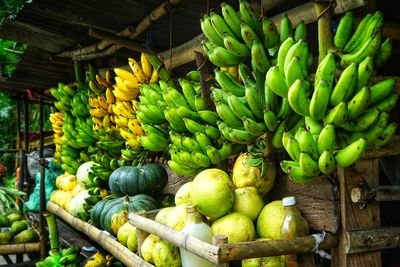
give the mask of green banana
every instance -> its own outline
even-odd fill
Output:
[[[397,124],[393,122],[385,127],[378,139],[376,139],[373,143],[373,147],[378,147],[383,146],[390,142],[394,136],[396,132],[397,126]]]
[[[280,120],[287,120],[293,112],[292,108],[290,106],[289,102],[287,98],[282,98],[281,104],[277,114],[276,113],[276,117]]]
[[[382,38],[380,32],[378,31],[373,34],[363,45],[360,49],[353,53],[349,54],[345,54],[339,55],[341,58],[341,66],[344,67],[354,62],[355,63],[359,63],[367,57],[370,56],[375,56],[379,49],[381,44],[381,40]]]
[[[175,131],[185,131],[186,129],[185,125],[183,121],[183,118],[178,115],[177,109],[168,107],[164,110],[164,114],[166,119],[170,124],[170,126],[174,128]]]
[[[251,49],[253,42],[256,40],[260,41],[260,40],[256,33],[249,25],[245,23],[241,23],[240,25],[241,29],[241,35],[244,42],[248,47],[249,48]]]
[[[240,17],[232,6],[225,2],[222,2],[221,5],[221,9],[222,15],[226,23],[235,35],[240,38],[241,36],[241,32],[240,25],[241,21]]]
[[[220,37],[223,37],[224,33],[226,33],[232,36],[236,35],[234,33],[227,24],[223,17],[217,13],[215,12],[210,12],[210,16],[211,24],[214,28],[217,33]]]
[[[357,91],[365,86],[367,86],[372,78],[374,73],[374,61],[373,57],[369,56],[359,63],[358,70],[358,74],[357,85],[356,87]]]
[[[205,122],[214,126],[218,125],[217,124],[217,121],[219,118],[218,114],[216,112],[208,110],[200,110],[202,111],[198,111],[198,114],[201,119]]]
[[[186,108],[190,109],[190,106],[186,100],[186,99],[177,89],[170,87],[168,90],[169,94],[171,97],[173,102],[177,107],[181,106],[185,106]]]
[[[232,94],[229,94],[228,97],[228,103],[229,107],[235,115],[239,118],[247,117],[252,119],[256,119],[255,118],[251,110],[243,103],[242,103],[238,97]]]
[[[377,68],[379,68],[389,59],[392,52],[392,41],[390,38],[386,38],[386,39],[381,45],[375,57],[375,64]]]
[[[208,157],[210,160],[212,164],[218,164],[223,160],[218,150],[218,149],[211,145],[207,145],[206,150],[205,152]]]
[[[317,176],[320,172],[318,165],[318,162],[311,157],[308,153],[302,152],[301,151],[299,159],[299,163],[300,167],[305,174],[311,176]]]
[[[289,89],[286,82],[285,78],[283,74],[278,67],[279,66],[273,66],[267,71],[265,82],[270,89],[277,95],[281,97],[287,98]]]
[[[250,86],[254,87],[256,84],[256,82],[252,73],[249,67],[245,63],[241,62],[238,66],[238,71],[240,79],[242,80],[245,86]]]
[[[352,50],[357,46],[359,41],[360,41],[360,38],[368,24],[370,19],[372,18],[372,14],[368,12],[360,22],[357,27],[355,31],[348,42],[346,44],[343,49],[344,51],[348,52]]]
[[[220,121],[218,121],[218,127],[223,135],[230,141],[240,144],[249,144],[255,141],[257,138],[256,136],[252,135],[243,128],[234,128],[227,126],[229,125],[224,122]]]
[[[338,166],[343,167],[347,167],[353,164],[360,159],[366,148],[367,142],[367,140],[363,138],[360,138],[356,141],[355,141],[349,145],[337,151],[335,151],[334,156],[336,162]]]
[[[205,132],[207,136],[213,140],[216,140],[220,138],[220,131],[216,127],[209,125],[205,125]]]
[[[209,40],[216,45],[220,46],[224,46],[224,44],[222,36],[219,35],[214,28],[211,23],[211,19],[209,15],[205,15],[201,18],[200,23],[200,24],[202,31]]]
[[[245,90],[245,94],[247,99],[247,103],[253,115],[257,118],[261,120],[263,119],[263,106],[264,108],[263,100],[264,96],[259,95],[259,92],[254,88],[246,85]]]
[[[177,152],[178,156],[179,157],[181,162],[185,164],[183,165],[192,168],[201,168],[202,166],[198,162],[194,160],[192,156],[192,152],[183,150]]]
[[[397,92],[393,92],[392,94],[387,97],[383,100],[372,106],[371,108],[375,108],[381,111],[383,111],[387,112],[394,108],[396,106],[399,96]]]
[[[212,54],[218,61],[211,62],[218,67],[229,67],[238,65],[242,60],[242,58],[233,53],[227,49],[219,46],[217,46],[212,50]],[[211,61],[211,57],[210,60]]]
[[[285,39],[281,45],[280,45],[277,56],[277,64],[276,64],[279,70],[281,71],[282,75],[284,74],[284,70],[285,62],[286,57],[289,50],[295,43],[294,39],[292,37],[288,37],[290,38]]]
[[[193,86],[191,82],[185,79],[182,79],[182,78],[178,80],[180,85],[182,89],[183,94],[187,102],[192,110],[195,110],[195,99],[196,91]]]
[[[279,124],[271,141],[272,145],[277,149],[279,149],[283,147],[282,139],[283,133],[284,133],[286,129],[285,128],[285,124],[281,123],[282,124]]]
[[[200,170],[201,169],[191,168],[186,167],[188,166],[182,165],[172,160],[169,160],[167,163],[170,168],[176,173],[180,175],[187,176],[193,176],[197,174]]]
[[[264,93],[265,103],[265,107],[274,112],[277,112],[278,110],[279,103],[278,102],[279,100],[277,95],[272,91],[268,85],[268,84],[265,78],[264,87]]]
[[[253,31],[261,38],[263,35],[262,27],[256,14],[252,9],[249,3],[245,0],[239,0],[239,8],[240,16],[243,22],[250,26]]]
[[[302,132],[307,131],[304,127],[304,126],[300,127],[296,130],[294,137],[297,138],[295,139],[299,141],[300,135],[301,137]]]
[[[216,109],[216,111],[221,119],[231,127],[241,127],[243,126],[242,122],[233,112],[229,107],[229,106],[221,102],[217,102],[215,103]]]
[[[168,147],[169,141],[167,138],[160,135],[155,134],[151,133],[149,133],[145,136],[141,136],[140,139],[141,143],[143,147],[144,148],[150,151],[154,151],[155,152],[160,151],[164,151]]]
[[[308,99],[308,96],[310,92],[310,85],[308,81],[297,79],[290,87],[288,93],[288,100],[291,107],[295,112],[303,116],[309,116],[310,99]]]
[[[353,31],[354,21],[354,17],[353,12],[349,11],[345,13],[345,14],[340,20],[334,36],[334,45],[338,48],[343,50],[345,46],[349,41],[351,37]]]
[[[195,112],[190,109],[189,109],[184,106],[180,106],[176,109],[178,114],[178,115],[183,118],[189,118],[193,120],[197,120],[199,118],[198,113]]]
[[[179,164],[180,165],[187,166],[185,162],[180,158],[179,153],[177,150],[170,149],[169,152],[171,160]]]
[[[278,122],[277,117],[273,111],[266,109],[265,109],[263,113],[264,121],[265,125],[266,125],[268,130],[272,132],[274,132],[276,129],[278,125]]]
[[[336,161],[331,150],[326,150],[322,152],[318,160],[318,166],[320,171],[324,174],[329,174],[335,171],[336,169]]]
[[[290,166],[287,170],[289,177],[293,182],[302,184],[310,181],[314,178],[316,177],[314,176],[306,175],[299,165],[299,167],[294,166]]]
[[[373,15],[367,26],[364,31],[363,31],[361,36],[353,49],[347,52],[355,52],[362,48],[363,46],[367,41],[376,31],[381,29],[383,25],[383,16],[381,11],[376,11]]]
[[[267,128],[264,122],[257,122],[252,119],[245,116],[243,116],[242,119],[243,125],[245,130],[249,132],[252,135],[257,136],[257,137],[262,135],[266,132]]]
[[[293,28],[292,23],[288,16],[287,17],[287,13],[283,13],[282,15],[280,27],[280,33],[279,39],[281,44],[282,43],[287,39],[290,37],[292,37],[293,32]]]
[[[262,43],[258,40],[254,40],[252,45],[251,48],[251,61],[254,65],[257,70],[262,73],[265,74],[271,66],[270,60],[268,58],[266,52]]]
[[[374,126],[378,119],[380,114],[379,110],[374,108],[366,111],[354,120],[350,120],[345,122],[340,125],[345,130],[354,132],[367,130],[372,127]]]
[[[205,126],[195,121],[188,118],[183,118],[183,120],[187,130],[191,133],[194,134],[197,132],[201,132],[205,134]]]
[[[199,112],[200,111],[205,110],[209,110],[209,105],[206,99],[199,94],[195,96],[195,110]]]
[[[294,57],[298,57],[302,70],[303,75],[304,77],[308,77],[308,62],[307,64],[309,51],[308,50],[308,43],[302,40],[300,40],[290,47],[286,55],[284,63],[284,67],[283,71],[285,75],[285,77],[288,73],[288,68],[289,64]]]
[[[393,91],[396,83],[396,79],[386,79],[373,85],[369,87],[370,91],[370,96],[371,94],[369,106],[371,106],[382,101],[392,94]]]
[[[369,87],[364,87],[351,99],[347,105],[347,107],[348,113],[347,111],[348,116],[347,116],[349,120],[355,119],[357,117],[367,108],[370,102],[371,97],[371,93]]]
[[[317,144],[318,149],[318,153],[320,154],[327,149],[331,150],[335,147],[336,143],[335,127],[333,125],[329,124],[327,124],[322,130],[318,138],[318,146]]]
[[[333,106],[339,105],[338,104],[343,101],[347,101],[353,94],[353,90],[354,91],[357,85],[358,75],[358,68],[356,63],[352,63],[344,69],[339,78],[335,86],[332,91],[332,93],[330,99],[330,104]]]
[[[279,43],[279,33],[274,22],[271,19],[264,17],[262,19],[262,26],[264,38],[263,43],[264,47],[267,49],[276,47]]]
[[[328,53],[321,61],[318,66],[317,69],[315,76],[314,85],[316,86],[319,84],[320,80],[325,80],[330,88],[333,88],[333,84],[335,79],[336,68],[335,57],[333,53]]]
[[[299,146],[299,142],[293,137],[290,136],[288,139],[286,144],[282,142],[282,143],[285,148],[285,149],[291,158],[296,161],[299,161],[301,151]]]
[[[281,169],[282,169],[284,173],[288,174],[288,171],[289,167],[300,167],[299,162],[295,161],[287,160],[282,160],[280,163]]]
[[[361,137],[367,140],[368,144],[368,145],[372,145],[375,140],[379,138],[384,129],[387,125],[389,117],[388,113],[384,112],[382,112],[379,117],[377,123],[371,128],[365,131],[359,132],[353,132],[349,140],[348,139],[349,143],[353,142]]]
[[[182,144],[183,150],[190,152],[194,151],[201,152],[203,151],[201,145],[194,139],[187,136],[186,136],[182,138]]]
[[[209,137],[205,134],[200,132],[196,132],[195,134],[195,138],[197,142],[200,146],[203,152],[206,153],[208,144],[209,145],[212,145],[212,142]]]
[[[306,128],[312,134],[319,134],[322,130],[323,126],[319,121],[315,120],[311,117],[310,116],[306,116],[304,119]]]
[[[307,153],[315,160],[317,160],[319,156],[318,149],[318,144],[316,140],[314,139],[312,134],[307,129],[306,131],[303,127],[304,130],[299,134],[297,138],[295,137],[299,144],[300,150]]]
[[[244,59],[245,58],[247,58],[250,54],[250,49],[246,44],[241,42],[234,37],[230,35],[225,33],[223,36],[223,39],[225,47],[231,52],[236,55]]]
[[[191,153],[191,157],[194,162],[200,166],[205,168],[209,167],[212,163],[209,157],[206,155],[200,152],[195,152],[195,151]]]
[[[288,65],[285,71],[285,75],[287,86],[288,87],[289,87],[298,79],[302,80],[306,78],[303,73],[302,67],[299,58],[296,56],[291,59],[291,60],[288,64]]]
[[[335,126],[336,127],[340,126],[341,124],[347,120],[348,116],[348,111],[347,106],[345,102],[341,102],[336,106],[328,111],[327,114],[324,119],[324,124],[331,124]]]
[[[201,78],[200,71],[196,70],[191,70],[193,71],[189,71],[186,75],[186,78],[190,80],[200,82],[200,76]]]
[[[172,98],[169,92],[169,89],[168,89],[164,91],[163,92],[162,94],[164,102],[166,103],[168,107],[173,108],[177,107],[176,106],[172,99]]]
[[[218,150],[218,152],[220,155],[222,160],[224,160],[228,158],[232,153],[233,151],[232,144],[229,142],[223,142],[221,146]]]
[[[309,109],[310,115],[314,120],[322,120],[325,116],[328,109],[329,103],[331,96],[331,89],[328,85],[328,83],[324,80],[320,80],[319,84],[316,87],[311,98],[310,105]]]
[[[245,95],[245,90],[244,86],[235,79],[231,74],[215,69],[214,74],[215,72],[215,78],[218,83],[225,92],[229,92],[235,95],[240,97]]]
[[[307,33],[307,28],[305,24],[304,20],[300,20],[300,21],[296,26],[294,32],[294,40],[296,41],[303,40],[307,40],[308,32]]]

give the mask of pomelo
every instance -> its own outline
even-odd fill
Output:
[[[256,220],[260,212],[264,206],[264,202],[262,196],[260,195],[255,187],[245,187],[241,188],[235,189],[235,199],[232,210],[234,212],[240,212],[248,216],[252,221]]]
[[[195,205],[200,213],[207,217],[218,218],[228,213],[232,208],[234,200],[234,185],[229,176],[225,171],[214,168],[207,169],[197,174],[193,181],[190,192],[190,197],[193,205]]]
[[[178,190],[175,195],[175,205],[186,204],[190,204],[190,191],[192,183],[192,181],[188,182],[187,182],[181,186]]]
[[[135,240],[136,238],[136,227],[135,227],[128,222],[126,222],[119,228],[117,234],[117,238],[120,243],[125,246],[127,246],[127,241],[130,236],[134,236]]]
[[[284,218],[284,208],[281,200],[277,200],[271,202],[264,206],[259,215],[257,221],[256,226],[257,234],[261,237],[268,237],[272,239],[277,240],[281,239],[281,229]]]
[[[243,214],[239,212],[234,212],[220,218],[213,223],[211,227],[213,235],[221,234],[228,237],[228,243],[233,243],[250,241],[254,240],[255,236],[255,231],[254,224],[248,216]]]
[[[156,216],[154,220],[159,223],[162,224],[166,225],[168,214],[176,207],[168,207],[160,209]]]
[[[170,211],[166,217],[166,225],[179,231],[182,230],[186,223],[186,215],[187,217],[186,208],[186,204],[182,204],[175,207]]]

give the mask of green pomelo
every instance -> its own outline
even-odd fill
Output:
[[[142,256],[145,261],[150,263],[154,263],[153,260],[152,255],[155,245],[159,242],[160,238],[157,236],[153,234],[150,234],[143,242],[143,243],[140,249],[141,253]]]
[[[257,188],[253,187],[246,187],[242,188],[235,189],[235,199],[232,210],[234,212],[240,212],[248,216],[252,221],[256,220],[260,212],[264,206],[264,202],[262,196],[258,193]]]
[[[161,224],[162,224],[166,225],[167,221],[167,218],[168,214],[176,207],[168,207],[160,209],[155,218],[155,221]]]
[[[192,183],[192,181],[191,181],[182,185],[178,190],[175,195],[175,203],[176,205],[185,204],[191,204],[190,196],[190,192]]]
[[[249,217],[241,213],[237,212],[233,212],[220,218],[213,223],[211,227],[213,235],[222,234],[228,237],[228,243],[233,243],[250,241],[254,240],[255,236],[255,229],[253,223]]]
[[[169,212],[167,216],[166,225],[174,229],[179,231],[182,230],[186,223],[186,214],[187,216],[186,209],[186,205],[184,204],[182,204],[175,207]]]
[[[136,240],[136,227],[135,227],[128,222],[126,222],[119,228],[117,234],[117,238],[120,243],[125,246],[127,246],[127,241],[130,236],[134,236]]]
[[[157,267],[181,267],[181,263],[179,251],[179,248],[173,245],[167,241],[163,239],[161,239],[155,246],[153,250],[152,256],[154,264]]]
[[[281,239],[281,229],[284,218],[284,208],[281,200],[277,200],[272,202],[271,202],[264,206],[259,215],[257,220],[256,227],[257,232],[258,236],[263,237],[268,237],[272,239],[277,240]]]

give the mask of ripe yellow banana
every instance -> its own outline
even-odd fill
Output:
[[[128,126],[129,130],[137,135],[145,135],[145,134],[138,120],[136,119],[129,119],[128,122]]]
[[[148,79],[143,70],[139,64],[136,60],[132,58],[128,58],[128,63],[135,76],[139,81],[139,82],[143,83],[147,83],[148,81]]]
[[[132,148],[137,148],[141,147],[140,136],[136,136],[136,138],[134,139],[130,139],[126,140],[125,144],[126,142],[126,146],[127,145]]]
[[[143,72],[149,81],[150,77],[151,79],[152,73],[152,69],[153,69],[151,64],[145,53],[141,53],[141,65]]]
[[[88,104],[93,108],[99,108],[100,106],[100,105],[97,98],[93,97],[92,97],[88,99]]]
[[[108,104],[113,104],[115,102],[115,98],[111,88],[112,87],[108,87],[106,90],[106,99]]]
[[[149,83],[158,83],[159,79],[159,74],[157,70],[155,68],[152,73],[150,78]]]
[[[108,103],[106,98],[103,96],[98,96],[97,99],[97,101],[100,107],[102,107],[104,109],[108,110],[109,103]]]
[[[128,80],[136,83],[138,79],[137,79],[133,73],[125,69],[121,68],[114,68],[114,71],[117,76],[124,80]]]
[[[90,115],[93,117],[103,117],[107,114],[107,110],[100,107],[98,108],[93,108],[89,110]]]
[[[115,98],[119,101],[129,101],[134,99],[138,96],[138,92],[135,92],[135,91],[127,93],[121,90],[119,86],[118,88],[115,84],[114,86],[114,91],[113,91]]]

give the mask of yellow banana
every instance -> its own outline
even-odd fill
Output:
[[[102,107],[104,109],[108,110],[108,107],[109,105],[105,97],[103,96],[98,96],[97,99],[97,101],[100,107]]]
[[[107,87],[106,92],[106,100],[108,104],[111,104],[115,102],[115,98],[113,93],[111,87]]]
[[[151,79],[152,71],[152,66],[150,62],[145,53],[141,53],[141,65],[143,72],[149,81],[150,77]]]
[[[92,120],[93,124],[97,125],[102,126],[103,121],[97,117],[92,117]]]
[[[94,108],[89,110],[90,115],[94,117],[103,117],[107,114],[107,110],[100,107],[98,108]]]
[[[111,123],[110,116],[111,115],[107,114],[103,117],[103,119],[102,123],[103,127],[110,127]]]
[[[121,102],[125,109],[134,114],[135,114],[136,111],[135,106],[134,108],[131,102],[132,101],[124,101],[122,102]]]
[[[121,68],[114,68],[114,71],[117,76],[124,80],[129,80],[133,82],[136,82],[138,80],[133,73],[125,69]]]
[[[111,114],[109,115],[114,114],[113,107],[113,105],[111,104],[109,104],[107,112],[109,113],[107,114]]]
[[[138,62],[134,59],[132,58],[128,58],[128,62],[130,67],[133,72],[135,77],[139,80],[139,82],[143,83],[147,83],[148,81],[148,79],[142,69]]]
[[[157,70],[155,68],[152,73],[150,78],[149,83],[158,83],[159,79],[159,74]]]
[[[111,77],[112,79],[111,75],[112,75],[110,70],[108,70],[106,71],[106,75],[105,79],[107,83],[110,83],[111,81]]]
[[[132,112],[132,108],[131,110],[126,107],[125,107],[123,103],[119,101],[116,102],[117,110],[119,111],[120,115],[130,119],[134,119],[135,117],[134,113]]]
[[[129,119],[128,123],[128,127],[130,131],[138,135],[145,135],[144,131],[143,130],[140,125],[139,121],[136,119]]]
[[[137,137],[134,139],[129,139],[125,141],[126,145],[132,148],[137,148],[141,147],[140,139],[139,136],[135,136]]]
[[[121,90],[120,89],[120,88],[115,85],[114,86],[114,90],[113,92],[116,99],[120,101],[129,101],[134,99],[138,96],[137,92],[134,92],[126,93]]]
[[[88,103],[91,107],[95,108],[99,108],[100,106],[100,105],[97,98],[92,97],[88,99]]]
[[[133,133],[129,131],[122,127],[119,130],[122,138],[124,138],[126,140],[132,139],[136,139],[136,135]]]
[[[109,87],[109,83],[99,74],[96,74],[96,79],[97,83],[107,88]]]

